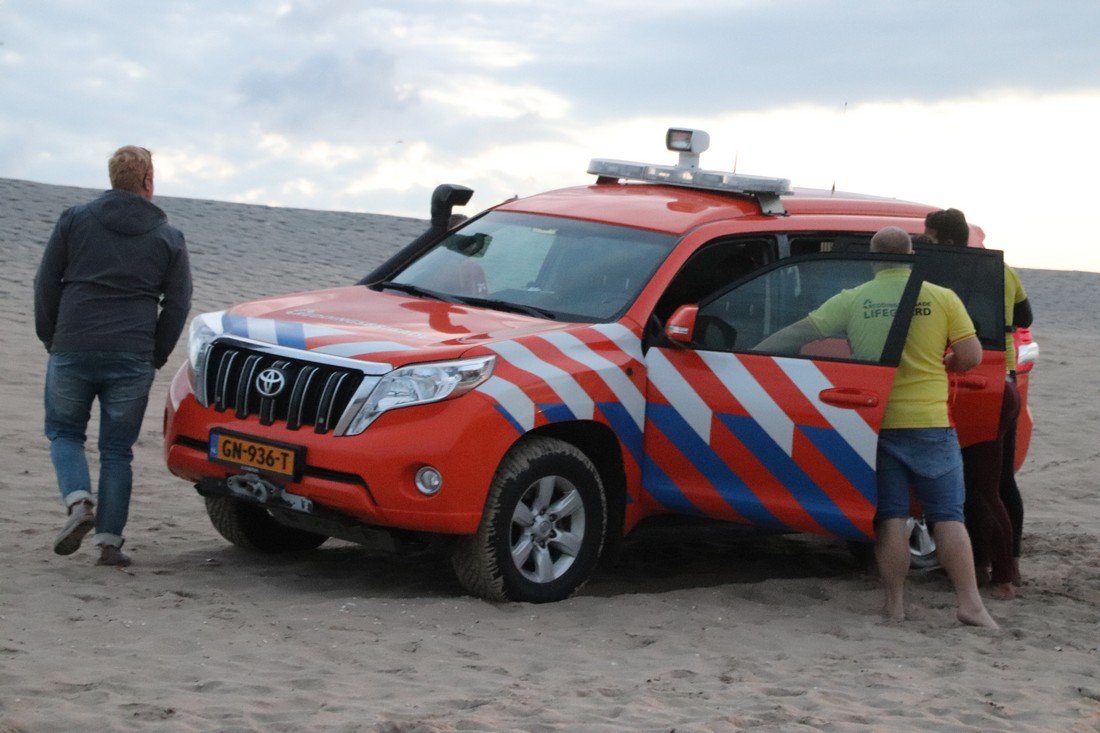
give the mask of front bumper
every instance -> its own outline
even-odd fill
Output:
[[[287,492],[284,488],[253,474],[240,474],[221,480],[208,478],[197,483],[195,487],[199,494],[208,498],[226,497],[264,507],[278,523],[289,527],[357,543],[381,552],[405,552],[428,543],[416,534],[368,526],[345,515],[317,506],[310,499]]]
[[[172,474],[207,487],[246,471],[210,461],[209,449],[210,431],[216,428],[277,443],[303,446],[306,458],[300,476],[293,480],[262,475],[265,481],[288,493],[364,525],[443,534],[471,534],[476,532],[491,481],[501,459],[518,435],[516,430],[476,392],[453,400],[399,409],[384,414],[359,436],[336,436],[307,429],[291,430],[281,424],[261,425],[256,417],[237,418],[232,411],[221,412],[201,406],[194,398],[184,366],[173,380],[165,410],[165,460]],[[427,497],[415,487],[415,473],[426,464],[438,468],[445,479],[441,491]]]

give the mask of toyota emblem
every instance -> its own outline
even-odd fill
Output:
[[[285,375],[278,369],[273,367],[263,370],[256,379],[255,385],[260,395],[266,398],[273,398],[279,395],[283,391],[286,381]]]

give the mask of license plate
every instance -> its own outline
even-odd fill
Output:
[[[297,479],[304,456],[304,447],[277,443],[226,432],[212,431],[210,438],[209,454],[210,460],[223,464],[270,474],[284,478]]]

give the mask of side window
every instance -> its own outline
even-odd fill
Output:
[[[954,290],[964,304],[975,326],[980,341],[985,349],[1001,350],[1005,348],[1005,331],[1003,281],[1003,252],[981,248],[926,244],[916,244],[918,262],[923,277],[929,281]]]
[[[775,260],[775,240],[769,237],[755,237],[720,240],[706,243],[687,261],[668,286],[655,308],[654,315],[659,323],[663,324],[677,308],[683,305],[699,303],[757,269]]]
[[[852,252],[869,252],[871,235],[864,233],[849,233],[827,232],[825,233],[792,233],[789,237],[790,256],[795,256],[827,252],[847,253]]]
[[[835,257],[792,260],[773,268],[701,305],[696,321],[694,347],[705,350],[767,353],[775,355],[841,359],[871,363],[889,363],[893,357],[886,348],[899,303],[909,281],[909,258],[877,258],[856,256],[849,258]],[[805,328],[807,316],[812,320],[813,329]]]

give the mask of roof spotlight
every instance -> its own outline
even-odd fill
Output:
[[[709,148],[709,134],[705,131],[686,128],[669,128],[666,134],[666,149],[679,153],[679,165],[694,168],[698,166],[700,154]]]

